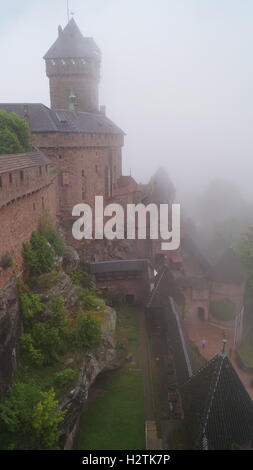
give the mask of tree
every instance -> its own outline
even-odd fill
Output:
[[[253,227],[250,227],[248,231],[243,237],[239,246],[238,250],[238,254],[240,257],[248,273],[248,289],[251,296],[253,295]]]
[[[31,150],[31,145],[32,137],[29,130],[27,123],[23,120],[18,117],[15,113],[8,113],[4,110],[0,110],[0,154],[4,154],[19,153],[26,152]]]
[[[21,449],[52,450],[58,447],[59,434],[58,426],[63,419],[64,415],[58,408],[59,404],[55,397],[55,393],[53,389],[43,392],[38,386],[33,383],[26,384],[22,383],[17,383],[12,386],[4,403],[0,405],[0,423],[5,432],[9,434],[9,443],[16,449]]]

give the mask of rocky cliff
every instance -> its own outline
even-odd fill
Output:
[[[4,288],[0,289],[0,402],[2,401],[7,390],[13,380],[17,367],[19,347],[19,340],[21,329],[21,322],[19,310],[18,296],[16,284],[16,280],[13,278]]]
[[[61,441],[64,448],[68,450],[72,448],[75,436],[78,426],[79,418],[85,403],[88,397],[89,388],[100,373],[117,368],[122,364],[123,358],[117,349],[115,342],[116,312],[112,308],[107,307],[103,314],[104,319],[102,325],[103,334],[101,343],[98,347],[94,348],[86,353],[83,359],[83,362],[80,368],[79,376],[75,387],[69,394],[63,402],[61,406],[61,409],[66,412],[65,418],[62,427],[62,436]]]

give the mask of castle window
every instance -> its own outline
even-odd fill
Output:
[[[0,189],[2,189],[2,177],[0,175]]]
[[[9,173],[9,183],[12,184],[13,178],[12,180],[12,175],[13,174]]]
[[[22,169],[20,172],[20,181],[23,182],[24,180],[24,173]]]
[[[34,212],[36,209],[36,205],[37,204],[33,203],[33,208]]]
[[[86,192],[82,191],[82,200],[85,200],[85,193]]]
[[[39,174],[41,177],[42,173],[42,167],[40,165],[39,170]]]
[[[98,173],[98,165],[96,165],[95,168],[96,173]]]
[[[42,197],[42,208],[44,211],[45,208],[44,197]]]
[[[46,167],[46,173],[48,173],[48,165],[46,165],[45,169]]]
[[[62,159],[62,157],[63,156],[59,155],[59,159]]]
[[[82,177],[86,176],[85,175],[85,171],[83,169],[82,171]]]

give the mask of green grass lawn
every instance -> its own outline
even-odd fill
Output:
[[[81,418],[79,430],[75,444],[75,449],[82,450],[116,450],[145,449],[145,437],[144,426],[145,420],[143,386],[143,381],[139,343],[139,324],[138,311],[132,307],[117,308],[117,340],[127,346],[128,350],[133,356],[133,363],[127,363],[120,369],[102,374],[97,380],[95,386],[98,396],[89,402],[86,407]]]

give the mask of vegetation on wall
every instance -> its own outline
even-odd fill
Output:
[[[0,408],[0,432],[1,436],[0,449],[56,449],[59,444],[59,424],[63,419],[63,415],[59,410],[60,401],[74,384],[82,363],[85,351],[99,344],[102,338],[101,321],[101,314],[105,305],[94,285],[86,279],[85,273],[79,273],[75,278],[80,280],[73,291],[73,295],[76,300],[74,305],[70,310],[66,307],[65,300],[59,291],[50,296],[51,289],[66,281],[67,277],[55,260],[55,255],[63,252],[64,244],[48,218],[40,224],[39,232],[33,233],[30,243],[25,244],[23,253],[26,272],[30,275],[25,277],[29,285],[19,279],[17,282],[23,329],[20,341],[21,361],[16,378],[16,382],[10,389],[5,401]],[[42,282],[45,276],[47,282]]]
[[[45,237],[36,232],[35,231],[32,235],[30,243],[25,243],[23,247],[23,252],[24,262],[26,267],[31,275],[37,275],[50,272],[54,266],[54,250],[50,245]]]
[[[229,299],[223,299],[221,300],[216,300],[211,302],[210,305],[210,312],[212,316],[218,320],[223,321],[233,321],[236,315],[236,312],[234,303]]]
[[[65,244],[63,239],[55,228],[50,216],[46,213],[44,213],[40,219],[38,231],[40,235],[42,235],[50,244],[54,250],[56,254],[56,255],[61,256],[64,254],[65,248]]]
[[[15,113],[8,113],[4,110],[0,110],[0,154],[4,154],[21,153],[27,152],[31,150],[31,145],[32,137],[29,130],[27,123],[23,120],[18,117]]]

